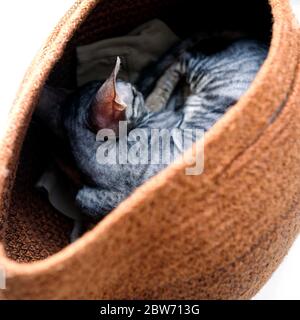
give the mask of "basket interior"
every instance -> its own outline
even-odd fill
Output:
[[[155,0],[102,0],[91,13],[69,42],[63,56],[53,69],[47,82],[53,86],[76,89],[76,46],[91,43],[102,39],[125,34],[139,25],[153,18],[159,18],[166,22],[178,35],[183,37],[198,31],[218,31],[229,30],[244,31],[259,38],[270,39],[272,23],[271,10],[267,1],[258,0],[244,1],[229,1]],[[73,222],[56,211],[40,193],[36,191],[34,185],[47,164],[47,147],[43,136],[38,125],[32,121],[23,146],[18,170],[12,194],[11,204],[4,224],[2,239],[8,257],[19,262],[29,262],[44,259],[60,250],[69,243],[69,238]]]

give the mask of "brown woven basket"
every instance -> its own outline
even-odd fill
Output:
[[[37,299],[70,298],[83,299],[148,298],[233,299],[250,298],[260,289],[284,257],[298,233],[300,224],[300,114],[298,109],[300,89],[299,56],[299,29],[287,1],[275,0],[221,1],[197,1],[148,0],[83,0],[77,2],[59,23],[29,68],[10,112],[8,129],[0,147],[0,266],[5,268],[7,276],[7,290],[0,290],[0,299]],[[198,31],[230,29],[246,31],[271,40],[269,55],[250,89],[234,107],[210,130],[205,139],[205,172],[200,176],[186,176],[184,162],[172,165],[141,187],[93,229],[72,245],[67,245],[72,223],[54,210],[33,188],[47,160],[47,149],[37,128],[29,122],[41,89],[46,80],[52,85],[74,88],[76,84],[75,49],[77,45],[90,43],[100,39],[123,34],[153,17],[162,18],[181,36]]]

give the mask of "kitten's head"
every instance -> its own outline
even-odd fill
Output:
[[[97,132],[102,129],[111,129],[118,135],[118,131],[119,121],[127,121],[129,124],[134,122],[144,111],[144,100],[142,94],[136,90],[136,88],[130,83],[119,80],[116,79],[119,72],[121,62],[118,56],[113,72],[105,82],[101,86],[98,90],[88,110],[88,121],[89,125],[93,131]]]

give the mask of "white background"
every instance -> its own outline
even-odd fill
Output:
[[[0,139],[5,128],[7,114],[11,105],[23,76],[29,64],[39,48],[59,19],[75,0],[53,0],[49,1],[29,0],[19,0],[17,1],[0,1],[0,40],[1,42],[0,55]],[[300,300],[300,239],[299,237],[292,249],[279,268],[255,299],[295,299]],[[300,19],[300,0],[290,0],[299,19]]]

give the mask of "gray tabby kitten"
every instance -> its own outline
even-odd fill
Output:
[[[71,149],[76,164],[85,178],[85,184],[79,191],[76,198],[76,202],[83,212],[89,216],[98,219],[102,217],[113,209],[140,185],[163,169],[168,164],[99,164],[96,159],[97,149],[105,142],[96,140],[96,135],[99,130],[106,128],[110,129],[118,135],[118,129],[119,121],[127,121],[129,130],[136,128],[144,128],[148,131],[152,128],[176,128],[180,130],[197,128],[207,130],[226,112],[228,108],[236,103],[249,87],[266,57],[268,48],[256,40],[238,40],[233,43],[223,50],[210,55],[205,54],[198,51],[183,51],[163,73],[156,83],[151,93],[144,99],[143,95],[131,84],[116,79],[120,66],[120,60],[118,59],[114,70],[110,77],[103,83],[96,82],[90,83],[80,89],[68,103],[62,116],[63,124]],[[149,84],[140,87],[143,92],[149,91]],[[172,141],[174,149],[176,151],[176,141]],[[130,149],[130,142],[127,142]]]

